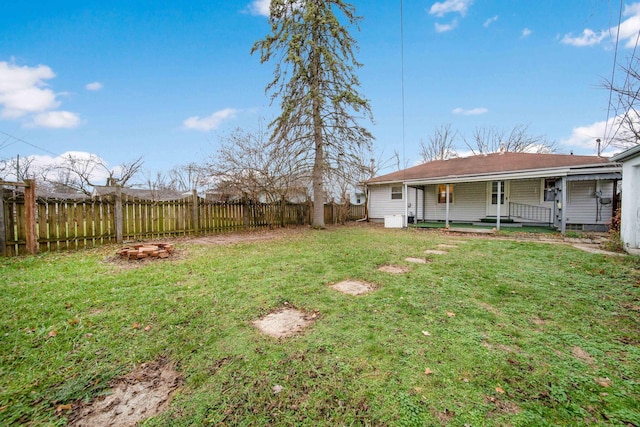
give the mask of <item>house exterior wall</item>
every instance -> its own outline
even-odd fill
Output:
[[[392,185],[377,185],[369,187],[369,218],[375,220],[383,220],[386,215],[405,215],[405,197],[408,197],[409,209],[409,214],[413,213],[416,218],[420,219],[424,218],[422,209],[423,203],[423,197],[421,189],[418,189],[416,194],[416,189],[409,187],[406,195],[404,185],[399,183],[392,186],[402,186],[403,190],[402,199],[391,199],[391,193]]]
[[[612,211],[612,204],[605,205],[601,204],[596,196],[596,191],[601,191],[601,198],[607,198],[611,200],[613,197],[613,181],[602,181],[589,180],[585,181],[571,181],[567,183],[567,201],[566,224],[579,224],[585,226],[594,226],[598,225],[602,227],[585,227],[584,229],[592,228],[596,230],[600,229],[604,230],[611,221]]]
[[[449,221],[476,221],[485,216],[486,210],[486,183],[481,182],[475,183],[464,183],[452,184],[453,188],[453,202],[449,206]],[[426,187],[426,221],[444,221],[446,218],[446,203],[438,203],[436,185],[430,185]]]
[[[435,221],[444,221],[446,217],[446,204],[437,202],[437,185],[426,185],[423,190],[409,187],[407,195],[403,193],[403,199],[391,200],[391,185],[371,185],[369,189],[369,219],[382,221],[386,215],[405,214],[405,197],[408,196],[409,210],[418,220]],[[613,198],[613,181],[602,181],[589,180],[585,181],[572,181],[567,184],[567,224],[584,225],[584,229],[604,228],[611,222],[612,205],[596,205],[595,191],[601,191],[603,198]],[[457,222],[475,222],[487,216],[488,190],[487,182],[453,183],[453,201],[449,206],[449,220]],[[554,209],[554,201],[545,202],[543,197],[544,187],[544,179],[533,178],[509,181],[509,191],[506,199],[511,202]],[[628,190],[627,194],[640,191],[636,185],[635,189]],[[507,207],[501,216],[508,216]],[[524,219],[516,219],[520,222],[528,222]],[[637,211],[640,207],[631,207]],[[640,171],[639,165],[635,171]],[[601,210],[596,212],[596,207]]]
[[[621,222],[621,240],[626,251],[632,254],[640,255],[640,157],[640,153],[633,158],[626,159],[623,163],[623,167],[622,176],[623,176],[621,189],[622,193]]]

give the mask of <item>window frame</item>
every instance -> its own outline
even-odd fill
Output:
[[[542,178],[541,181],[541,203],[550,203],[555,201],[556,185],[557,178]],[[550,200],[546,200],[546,196],[548,191],[552,193],[552,199]],[[547,184],[548,181],[553,181],[553,186],[548,189]]]
[[[446,204],[446,190],[447,184],[437,184],[436,193],[437,203],[440,204]],[[453,184],[449,184],[449,204],[453,204],[454,202],[454,186]]]
[[[402,185],[391,185],[390,188],[390,198],[392,201],[395,200],[404,200],[404,186]],[[399,188],[401,190],[397,191],[394,191],[394,187],[395,189]],[[396,197],[399,195],[401,197]]]

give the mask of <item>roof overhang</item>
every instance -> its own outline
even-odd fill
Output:
[[[637,145],[612,157],[612,161],[621,161],[623,162],[638,155],[640,155],[640,144]]]
[[[612,162],[611,164],[593,165],[589,166],[541,169],[517,171],[511,172],[498,172],[485,174],[469,175],[454,175],[422,179],[392,181],[369,183],[367,185],[384,185],[402,183],[412,187],[447,183],[452,184],[459,183],[482,182],[527,179],[558,177],[568,177],[568,180],[614,180],[621,179],[621,166]]]

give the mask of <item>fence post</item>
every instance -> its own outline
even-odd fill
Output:
[[[195,235],[199,235],[199,230],[200,226],[199,221],[199,198],[196,189],[192,189],[192,204],[193,202],[192,211],[192,221],[194,233]]]
[[[250,206],[249,199],[248,195],[244,192],[242,202],[243,212],[244,228],[246,229],[249,227],[250,223]]]
[[[6,248],[6,236],[5,221],[4,198],[4,188],[0,185],[0,256],[6,256],[7,253]]]
[[[35,180],[31,179],[27,179],[25,182],[25,208],[26,242],[26,249],[28,254],[37,254],[39,250],[36,217],[36,187]]]
[[[123,243],[123,234],[124,227],[123,214],[122,195],[122,191],[121,186],[117,185],[115,188],[115,196],[114,215],[116,238],[116,242],[119,244]]]

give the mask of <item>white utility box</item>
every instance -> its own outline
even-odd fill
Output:
[[[403,228],[404,226],[404,215],[385,215],[384,218],[384,227],[387,228]]]

